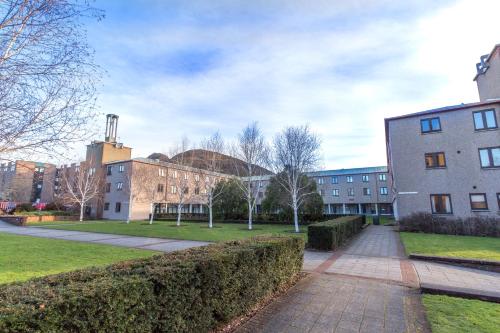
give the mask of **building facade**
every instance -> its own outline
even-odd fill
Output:
[[[491,54],[482,58],[482,62],[488,64],[486,69],[478,68],[478,74],[475,78],[478,85],[481,102],[446,107],[385,119],[387,155],[390,174],[393,181],[396,218],[401,218],[417,212],[426,212],[447,217],[500,216],[500,132],[498,122],[500,118],[500,75],[499,46],[497,45]]]

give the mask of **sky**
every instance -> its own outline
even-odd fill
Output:
[[[88,24],[88,39],[95,52],[96,61],[106,72],[99,90],[98,107],[103,114],[112,113],[119,115],[118,135],[121,142],[133,148],[133,157],[144,157],[154,152],[167,153],[185,137],[194,145],[218,130],[227,141],[234,140],[239,132],[249,123],[257,121],[269,143],[278,132],[287,126],[307,125],[321,139],[321,162],[318,169],[331,169],[386,165],[384,118],[445,106],[478,101],[477,89],[474,80],[475,64],[500,41],[500,31],[497,14],[500,10],[500,1],[477,0],[435,1],[422,0],[390,1],[359,0],[355,1],[272,1],[216,1],[95,0],[94,6],[105,11],[105,20]],[[105,119],[103,115],[101,125],[103,134],[95,138],[104,138]]]

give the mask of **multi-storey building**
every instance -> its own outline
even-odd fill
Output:
[[[458,217],[481,216],[498,216],[500,212],[500,133],[498,121],[500,120],[500,47],[498,44],[491,54],[482,58],[482,65],[478,64],[478,73],[475,78],[478,85],[481,102],[446,107],[385,119],[387,154],[389,167],[394,189],[396,218],[401,218],[415,212],[426,212],[439,215]]]
[[[0,165],[0,199],[19,203],[38,202],[46,202],[52,198],[53,194],[53,187],[51,181],[55,173],[56,168],[53,164],[18,160],[14,162],[6,163]]]

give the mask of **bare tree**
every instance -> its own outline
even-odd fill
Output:
[[[190,189],[190,184],[191,184],[188,171],[181,169],[185,168],[179,168],[179,170],[172,170],[170,182],[173,187],[175,188],[174,193],[170,193],[177,199],[177,220],[176,225],[180,227],[181,221],[182,210],[184,206],[195,194]],[[192,165],[194,158],[189,150],[189,141],[185,136],[179,145],[172,150],[170,155],[175,157],[175,163],[179,164],[185,167],[188,167]]]
[[[99,198],[101,192],[102,184],[101,178],[96,173],[96,169],[92,166],[93,164],[89,161],[79,163],[71,173],[69,169],[63,170],[61,177],[61,190],[58,197],[67,205],[78,206],[80,211],[79,220],[83,222],[84,210],[87,204],[93,200]]]
[[[294,218],[295,232],[299,232],[298,219],[298,211],[305,197],[313,193],[305,190],[310,183],[302,181],[305,173],[313,169],[319,163],[319,154],[320,142],[318,138],[311,132],[307,126],[300,127],[290,127],[286,128],[279,134],[275,138],[271,158],[271,164],[275,173],[281,175],[275,178],[289,195],[289,205],[293,210]]]
[[[268,172],[262,167],[267,165],[269,152],[268,146],[256,122],[254,122],[243,129],[243,131],[239,134],[237,142],[232,150],[232,156],[244,163],[240,165],[237,160],[234,160],[236,174],[240,177],[244,178],[244,182],[237,182],[247,203],[248,209],[248,229],[252,231],[253,213],[256,205],[259,189],[259,185],[262,181],[264,177]]]
[[[83,18],[103,18],[102,12],[93,8],[85,1],[77,3],[65,0],[49,1],[15,0],[5,0],[0,2],[0,159],[11,160],[16,157],[42,153],[52,156],[61,154],[71,143],[83,140],[89,133],[89,124],[96,114],[94,106],[96,95],[96,85],[100,78],[101,71],[93,62],[93,53],[86,40],[86,35],[83,25]]]
[[[222,171],[223,162],[224,142],[222,138],[218,132],[217,132],[202,142],[203,154],[203,162],[204,164],[201,173],[203,177],[204,190],[204,194],[206,197],[207,206],[209,211],[209,228],[213,228],[213,206],[218,197],[220,196],[224,189],[225,182],[221,183],[221,186],[216,186],[220,180],[218,176],[213,175]]]

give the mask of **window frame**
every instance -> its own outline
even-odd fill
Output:
[[[123,182],[117,182],[116,185],[116,190],[118,191],[122,191],[123,189]]]
[[[472,114],[474,126],[474,130],[477,131],[481,131],[498,129],[498,123],[496,115],[496,111],[493,107],[493,109],[488,109],[473,111]],[[487,127],[486,114],[486,112],[490,112],[489,111],[493,112],[493,118],[495,123],[495,127]],[[475,120],[475,114],[481,114],[481,118],[483,122],[484,127],[482,128],[477,128]]]
[[[120,213],[121,211],[121,202],[116,202],[115,205],[115,213]]]
[[[470,206],[472,211],[488,211],[489,209],[486,193],[469,193],[469,198]],[[481,195],[484,197],[484,201],[486,208],[473,208],[472,203],[472,196],[474,195]]]
[[[363,195],[366,196],[371,196],[371,189],[369,188],[363,188]]]
[[[106,183],[105,187],[105,191],[106,193],[110,193],[111,191],[111,185],[113,184],[109,183]]]
[[[493,152],[492,154],[493,149],[500,149],[500,146],[496,146],[494,147],[490,147],[478,148],[478,152],[480,165],[482,169],[493,169],[500,168],[500,164],[498,165],[494,165],[493,162],[494,164]],[[483,166],[481,156],[481,150],[487,150],[488,152],[488,159],[491,165],[489,166]]]
[[[164,193],[164,184],[160,183],[158,183],[157,188],[157,193]]]
[[[104,205],[103,210],[105,211],[109,211],[110,205],[110,203],[109,202],[105,202]]]
[[[379,174],[379,181],[384,182],[388,181],[387,180],[387,174],[383,173]]]
[[[429,195],[431,209],[431,213],[434,215],[453,215],[453,206],[451,198],[451,194],[446,193],[440,194],[434,194],[434,193]],[[450,212],[444,213],[439,213],[434,211],[432,199],[433,196],[446,196],[449,198],[450,208]]]
[[[445,152],[442,151],[440,152],[424,153],[424,159],[426,167],[426,169],[440,169],[447,168],[446,157],[446,156]],[[431,166],[427,165],[427,157],[430,156],[437,162],[439,161],[439,158],[437,156],[442,153],[444,161],[444,165],[440,166],[442,165]]]
[[[112,174],[112,165],[108,165],[107,168],[106,174],[107,176],[111,176]],[[93,172],[91,172],[91,174],[95,173]],[[90,170],[92,171],[92,169]]]
[[[340,192],[338,188],[334,189],[332,189],[332,196],[334,197],[338,197],[340,196]]]
[[[370,181],[369,179],[369,175],[362,175],[362,182],[365,182],[366,183]]]
[[[123,173],[125,169],[124,165],[122,164],[121,163],[118,167],[118,171],[119,173]]]
[[[338,184],[338,176],[332,176],[331,183],[332,184]]]
[[[353,197],[355,196],[354,192],[354,188],[348,188],[347,191],[347,196],[349,197]]]
[[[442,125],[440,121],[440,117],[428,117],[430,118],[426,118],[420,119],[420,126],[421,134],[435,133],[443,131],[442,130]],[[432,120],[435,120],[433,119],[437,119],[439,124],[439,129],[437,130],[432,128]],[[428,131],[424,131],[422,125],[424,121],[429,121],[429,126],[430,130]]]
[[[346,182],[349,183],[353,183],[353,176],[346,176]]]
[[[381,195],[388,195],[388,187],[386,186],[381,186],[379,189],[380,196]],[[381,190],[386,189],[383,191]]]

